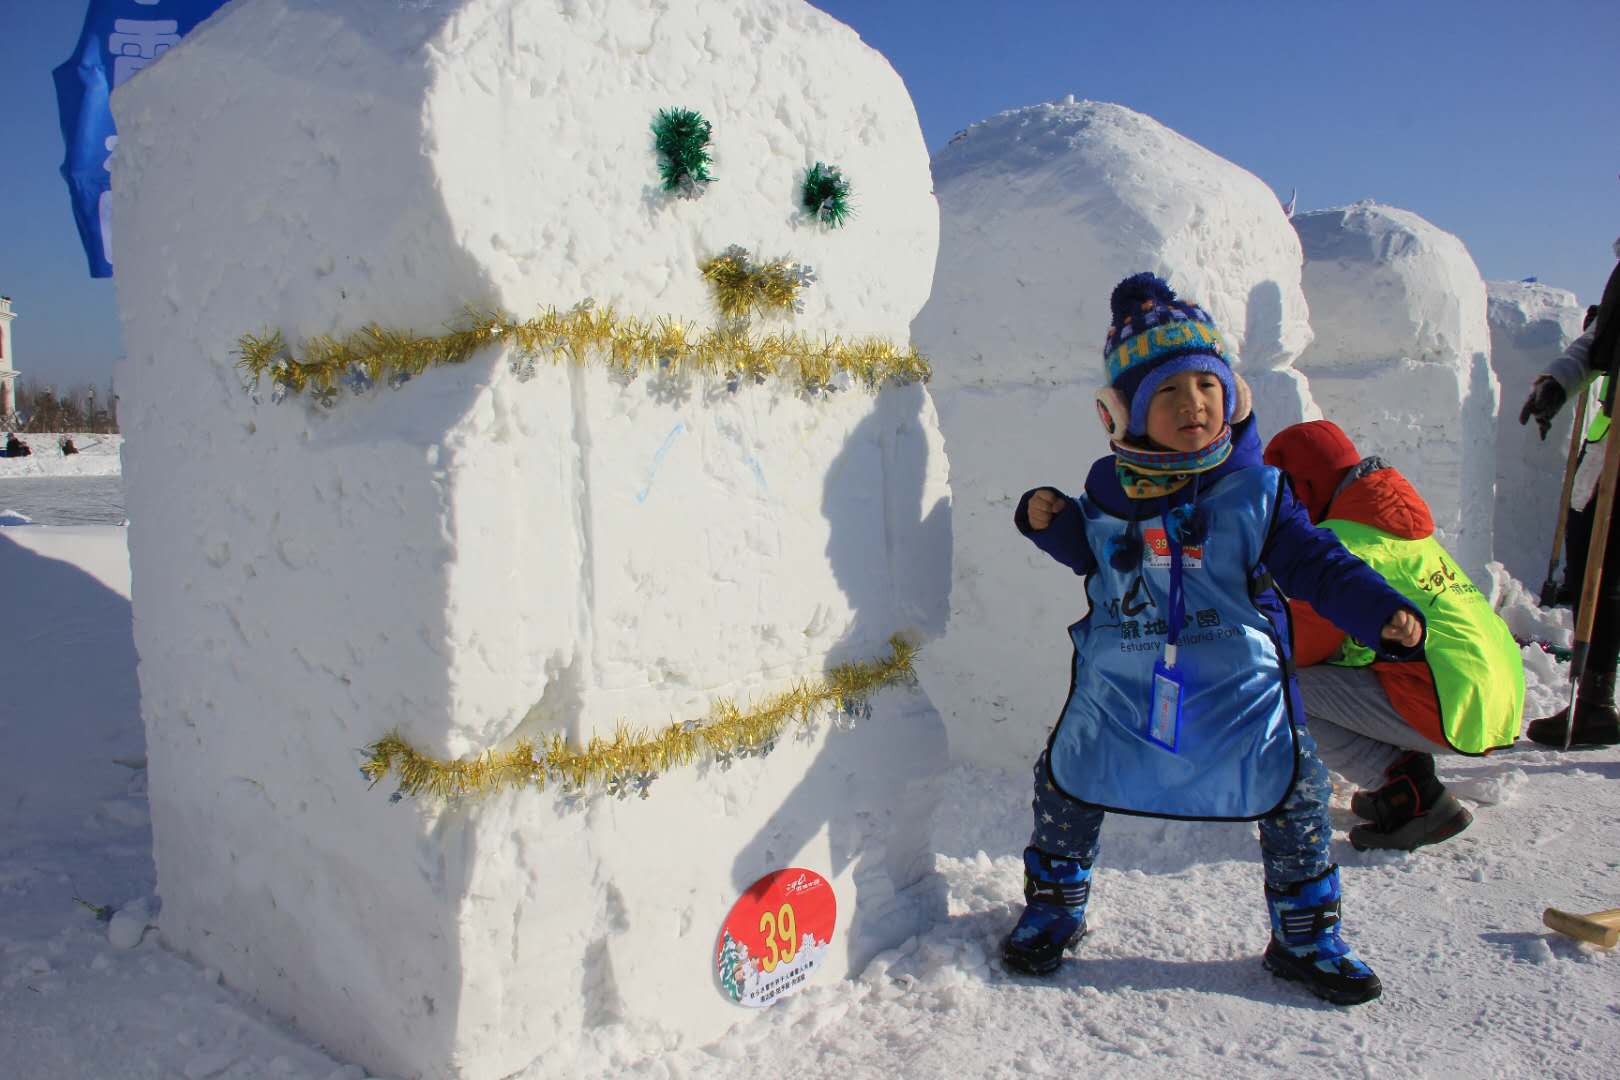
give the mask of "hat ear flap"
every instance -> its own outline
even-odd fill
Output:
[[[1106,386],[1096,391],[1095,404],[1099,420],[1110,439],[1118,441],[1125,438],[1130,418],[1130,406],[1121,393],[1112,386]]]
[[[1235,425],[1246,419],[1251,415],[1252,407],[1252,395],[1249,387],[1241,375],[1234,371],[1232,377],[1234,388],[1234,400],[1231,414],[1230,423]]]

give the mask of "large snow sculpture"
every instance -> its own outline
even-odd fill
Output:
[[[1545,579],[1560,499],[1559,483],[1566,460],[1575,409],[1573,402],[1560,413],[1543,441],[1534,422],[1520,426],[1517,413],[1535,378],[1580,334],[1583,310],[1572,292],[1532,282],[1487,282],[1488,310],[1492,365],[1502,390],[1495,448],[1494,558],[1519,580],[1535,591]]]
[[[948,720],[953,755],[1026,769],[1061,705],[1071,646],[1063,628],[1084,613],[1080,582],[1064,588],[1059,569],[1014,532],[1010,516],[1020,492],[1043,482],[1078,491],[1091,461],[1107,452],[1092,396],[1104,380],[1101,359],[1111,289],[1129,273],[1151,269],[1210,311],[1236,353],[1265,432],[1317,415],[1292,360],[1311,339],[1300,279],[1299,243],[1273,193],[1259,179],[1141,114],[1119,106],[1071,99],[1000,114],[961,133],[932,162],[941,211],[941,247],[933,294],[913,326],[915,340],[935,361],[933,388],[952,466],[954,541],[952,617],[947,636],[925,653],[920,668],[925,686]]]
[[[748,333],[887,339],[901,346],[928,291],[938,235],[925,149],[912,106],[896,73],[849,30],[799,0],[696,0],[682,5],[520,0],[263,0],[231,7],[118,92],[117,198],[131,552],[164,937],[342,1054],[398,1075],[496,1077],[547,1059],[560,1071],[586,1029],[622,1022],[661,1040],[710,1038],[743,1016],[714,980],[716,935],[737,894],[767,872],[797,864],[821,872],[838,892],[838,924],[817,978],[838,978],[915,931],[933,891],[903,892],[926,872],[930,784],[944,764],[944,725],[920,692],[886,689],[854,732],[829,734],[824,716],[727,769],[714,761],[618,782],[625,801],[527,790],[449,805],[366,788],[357,752],[392,729],[420,752],[460,760],[561,733],[574,747],[616,731],[701,721],[717,697],[747,704],[887,651],[891,633],[940,631],[949,577],[949,491],[933,406],[921,385],[805,393],[800,382],[696,377],[679,363],[626,385],[600,362],[527,364],[511,347],[484,347],[467,362],[320,404],[243,394],[232,353],[240,334],[282,331],[290,344],[367,325],[434,335],[469,306],[527,316],[591,299],[621,319],[682,319],[694,337],[719,319],[700,265],[734,246],[814,267],[799,313],[755,318]],[[649,127],[661,109],[690,108],[712,123],[713,183],[665,193]],[[838,229],[803,211],[802,181],[818,160],[849,178],[854,214]]]
[[[1484,566],[1491,558],[1498,381],[1491,367],[1485,284],[1462,242],[1411,212],[1367,202],[1294,216],[1305,255],[1304,284],[1315,339],[1298,359],[1323,415],[1341,425],[1363,453],[1380,455],[1402,470],[1429,502],[1441,538],[1476,582],[1491,579]]]

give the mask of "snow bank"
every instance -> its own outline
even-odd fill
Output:
[[[840,923],[817,980],[837,979],[918,930],[935,899],[903,892],[927,870],[926,830],[945,749],[940,718],[920,692],[885,690],[856,732],[828,735],[823,724],[735,767],[683,767],[657,779],[644,803],[520,793],[448,808],[366,789],[356,751],[394,728],[429,754],[459,758],[557,733],[573,742],[702,717],[718,696],[746,704],[848,661],[881,657],[894,631],[938,632],[949,578],[949,492],[933,404],[920,386],[810,400],[778,382],[734,392],[669,373],[625,387],[597,368],[546,367],[522,382],[506,349],[323,409],[247,398],[231,365],[238,335],[277,327],[293,341],[368,324],[433,333],[470,303],[521,315],[590,298],[625,315],[715,322],[698,261],[733,244],[816,267],[801,316],[762,328],[904,340],[928,289],[938,229],[921,132],[900,79],[849,30],[798,0],[713,0],[671,8],[579,3],[266,0],[232,7],[118,92],[117,182],[131,552],[164,938],[345,1055],[402,1075],[497,1077],[619,1025],[669,1041],[709,1038],[744,1016],[714,984],[712,950],[737,894],[769,870],[813,867],[837,889]],[[693,202],[660,192],[649,125],[660,108],[696,108],[714,123],[717,182]],[[857,215],[843,230],[825,230],[798,211],[798,183],[815,160],[838,164],[854,184]]]
[[[806,1076],[855,1078],[1029,1075],[1229,1076],[1336,1076],[1375,1063],[1406,1076],[1489,1076],[1496,1080],[1609,1075],[1620,1048],[1620,1026],[1612,1022],[1620,954],[1558,936],[1539,924],[1546,905],[1587,913],[1614,905],[1613,860],[1590,840],[1620,814],[1620,747],[1561,753],[1523,744],[1482,758],[1442,757],[1437,763],[1447,787],[1475,811],[1475,824],[1459,837],[1416,853],[1354,852],[1346,842],[1349,790],[1334,793],[1335,857],[1343,866],[1345,935],[1384,980],[1385,998],[1351,1013],[1334,1010],[1265,971],[1258,960],[1268,932],[1253,825],[1109,817],[1095,874],[1086,940],[1057,974],[1039,981],[1005,971],[995,951],[1022,904],[1019,852],[1029,831],[1027,775],[962,765],[939,780],[952,794],[934,818],[935,888],[948,896],[950,914],[871,962],[858,980],[815,980],[807,990],[715,1041],[674,1046],[654,1033],[609,1026],[556,1045],[512,1080],[559,1076],[628,1078]],[[219,983],[219,971],[186,963],[148,932],[133,950],[114,948],[108,926],[71,901],[69,892],[133,916],[151,891],[150,833],[137,813],[145,803],[145,770],[108,760],[142,753],[128,607],[73,567],[83,557],[114,563],[126,532],[76,529],[0,530],[0,580],[26,582],[27,595],[12,598],[24,627],[0,653],[0,683],[26,692],[0,697],[0,727],[8,741],[0,772],[8,813],[0,843],[0,1047],[28,1079],[143,1076],[364,1080],[366,1069],[344,1064]],[[1524,651],[1532,715],[1555,711],[1567,697],[1566,666],[1530,647]],[[1523,593],[1499,605],[1511,625],[1542,613]],[[1028,1038],[1010,1038],[1008,1017],[1036,1017]],[[63,688],[95,708],[78,713],[64,709]],[[32,676],[44,670],[71,680],[48,686]]]
[[[68,433],[80,453],[64,456],[59,450],[62,433],[23,433],[17,436],[33,450],[29,456],[12,458],[0,453],[0,479],[36,477],[117,476],[121,469],[122,435]]]
[[[1305,255],[1303,282],[1316,339],[1297,361],[1324,416],[1343,427],[1364,455],[1380,455],[1408,476],[1431,507],[1441,539],[1474,580],[1486,580],[1485,565],[1490,560],[1499,387],[1491,365],[1484,282],[1461,241],[1410,212],[1364,201],[1352,206],[1300,214],[1293,218]]]
[[[1311,339],[1300,281],[1300,245],[1272,192],[1259,179],[1150,119],[1124,107],[1069,99],[1000,114],[959,134],[932,162],[941,212],[940,256],[932,296],[912,327],[915,340],[935,361],[934,391],[951,465],[955,499],[952,619],[948,635],[924,654],[923,682],[948,719],[953,755],[1006,767],[1026,768],[1061,706],[1071,645],[1063,629],[1084,613],[1084,590],[1013,531],[1011,513],[1022,491],[1044,483],[1078,493],[1091,461],[1109,451],[1091,402],[1104,377],[1101,354],[1112,287],[1131,272],[1156,270],[1182,294],[1209,310],[1240,358],[1238,367],[1253,387],[1263,432],[1318,415],[1292,361]]]
[[[1496,483],[1494,526],[1494,556],[1518,579],[1537,589],[1545,578],[1559,507],[1561,483],[1575,410],[1573,401],[1556,417],[1545,441],[1540,438],[1535,423],[1519,425],[1518,412],[1536,376],[1578,336],[1584,311],[1572,292],[1535,283],[1487,282],[1492,365],[1501,386],[1501,405],[1495,445]]]
[[[131,576],[124,528],[114,526],[62,526],[58,527],[13,527],[4,532],[5,538],[20,547],[46,558],[66,562],[123,600],[128,601],[131,594]],[[27,597],[13,593],[10,598],[20,611],[26,605]]]

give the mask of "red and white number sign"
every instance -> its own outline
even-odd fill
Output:
[[[715,965],[720,987],[732,1001],[745,1006],[763,1007],[802,988],[813,969],[818,966],[831,942],[836,922],[836,899],[830,882],[812,870],[788,867],[760,878],[736,903],[726,919],[716,944]]]

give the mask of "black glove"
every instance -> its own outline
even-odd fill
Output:
[[[1566,402],[1566,394],[1559,382],[1550,376],[1542,375],[1537,378],[1520,412],[1519,423],[1523,426],[1533,416],[1536,421],[1541,439],[1545,440],[1553,418]]]

